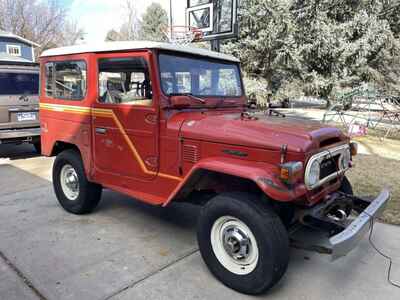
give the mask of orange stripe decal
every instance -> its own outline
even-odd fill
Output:
[[[155,172],[147,169],[147,168],[136,148],[126,132],[123,126],[116,115],[112,109],[102,109],[86,107],[71,106],[67,105],[54,104],[40,103],[40,109],[55,112],[64,112],[77,114],[84,115],[88,115],[108,118],[112,118],[130,149],[139,165],[141,169],[145,174],[154,175],[161,177],[178,181],[182,181],[182,178],[167,174]]]

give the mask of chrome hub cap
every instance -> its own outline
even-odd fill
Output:
[[[249,256],[250,247],[251,247],[249,238],[246,233],[242,231],[237,227],[233,226],[228,226],[230,227],[225,228],[223,234],[223,244],[224,248],[229,255],[233,258],[239,260],[244,259]]]
[[[71,165],[67,164],[62,167],[60,175],[60,179],[61,187],[65,196],[70,200],[73,201],[77,199],[79,195],[79,181],[78,176],[75,170]]]
[[[257,265],[259,256],[258,246],[255,238],[248,226],[240,220],[234,217],[228,216],[223,216],[216,220],[211,230],[211,243],[214,253],[221,264],[231,272],[240,275],[246,275],[253,271]]]

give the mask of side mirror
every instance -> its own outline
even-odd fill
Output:
[[[185,95],[177,95],[175,96],[171,96],[170,99],[171,105],[174,107],[187,107],[191,105],[191,101],[190,97],[189,97]]]

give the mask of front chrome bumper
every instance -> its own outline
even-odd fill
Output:
[[[371,201],[364,211],[360,212],[359,216],[355,219],[341,232],[333,236],[329,240],[332,260],[339,258],[347,254],[356,247],[359,242],[365,235],[370,229],[371,224],[371,220],[380,216],[385,209],[386,205],[390,198],[390,194],[389,190],[385,189],[379,194],[379,196],[372,201]]]

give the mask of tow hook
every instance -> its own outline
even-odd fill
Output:
[[[321,228],[326,229],[329,233],[331,235],[337,234],[345,229],[349,220],[349,216],[354,206],[350,195],[337,193],[329,196],[324,202],[317,205],[310,209],[306,209],[301,212],[299,218],[300,223],[307,226],[317,228]]]
[[[327,217],[332,220],[338,222],[343,222],[349,217],[343,209],[334,209],[329,212],[328,211]]]

